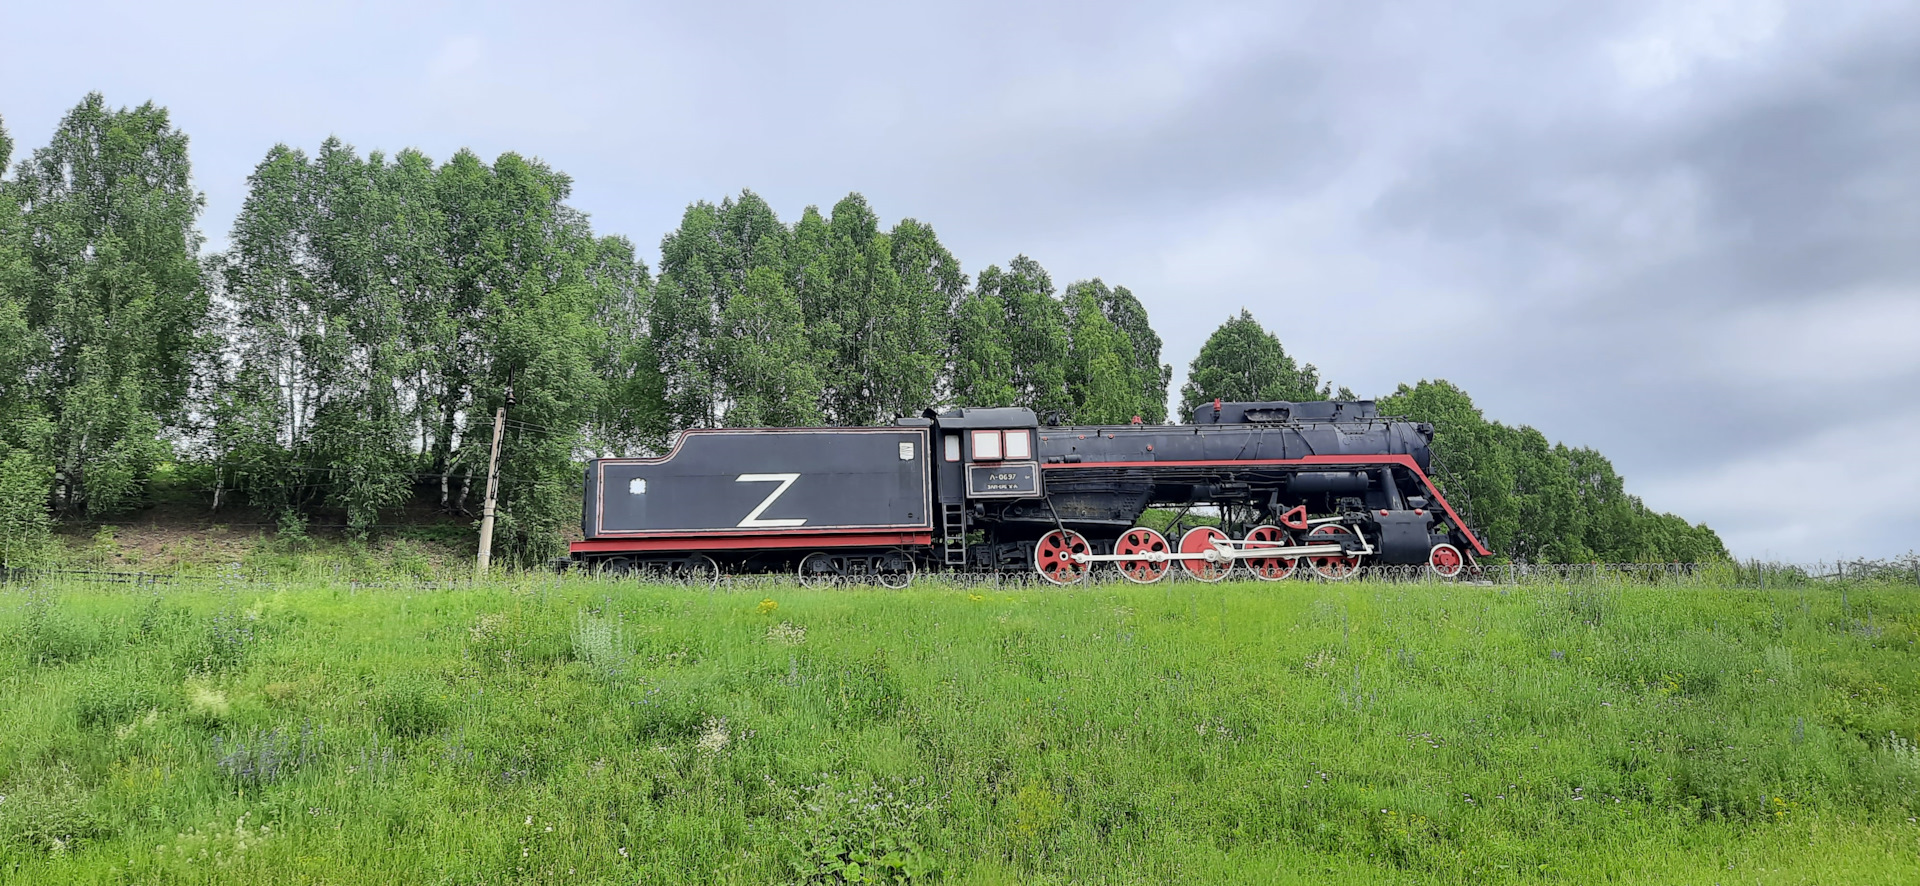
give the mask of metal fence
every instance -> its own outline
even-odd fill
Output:
[[[1468,567],[1458,577],[1440,577],[1423,565],[1364,567],[1351,577],[1338,582],[1314,575],[1303,562],[1288,579],[1260,584],[1376,582],[1484,586],[1575,584],[1628,584],[1662,586],[1781,588],[1845,582],[1920,586],[1920,558],[1910,556],[1892,560],[1861,560],[1803,565],[1758,562],[1680,563],[1499,564]],[[274,586],[316,581],[349,590],[455,591],[475,588],[473,579],[420,579],[401,577],[359,577],[324,571],[300,574],[271,573],[233,565],[219,570],[164,573],[64,568],[52,569],[0,567],[0,584],[23,585],[57,582],[149,587],[184,584],[225,587]],[[913,586],[966,588],[1061,589],[1034,573],[923,572],[913,577]],[[499,570],[489,583],[548,585],[583,583],[608,586],[640,583],[634,578],[599,573]],[[789,574],[745,574],[703,579],[651,578],[645,583],[734,590],[795,587],[798,579]],[[1113,569],[1097,569],[1069,587],[1133,585]],[[1160,583],[1207,584],[1176,567]],[[817,586],[878,586],[878,581],[853,578]],[[1254,582],[1257,577],[1241,566],[1225,577],[1229,581]]]

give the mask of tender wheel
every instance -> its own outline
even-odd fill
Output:
[[[1042,577],[1055,585],[1068,585],[1082,580],[1088,572],[1088,564],[1070,558],[1076,554],[1091,554],[1091,547],[1086,539],[1075,531],[1058,529],[1043,535],[1036,545],[1034,562],[1037,570]]]
[[[1431,549],[1427,565],[1430,572],[1438,577],[1451,579],[1460,575],[1465,566],[1465,559],[1460,550],[1449,543],[1439,543]]]
[[[905,551],[895,550],[876,558],[875,571],[876,577],[883,586],[895,589],[903,589],[910,586],[916,574],[916,566],[911,555]]]
[[[703,554],[693,554],[670,566],[670,573],[675,579],[694,587],[716,587],[721,573],[719,565],[711,556]]]
[[[803,586],[811,588],[827,587],[838,583],[844,578],[844,570],[826,551],[809,553],[800,563],[797,570],[797,578]]]
[[[1249,558],[1244,561],[1248,569],[1257,578],[1270,581],[1284,580],[1293,574],[1298,564],[1298,557],[1272,557],[1268,558]],[[1261,525],[1250,531],[1246,538],[1244,548],[1249,550],[1291,547],[1291,541],[1283,529],[1270,525]]]
[[[631,576],[635,571],[634,561],[628,557],[615,557],[602,561],[600,571],[607,576],[617,578],[623,578]]]
[[[1359,555],[1344,556],[1337,555],[1322,555],[1309,558],[1313,571],[1324,579],[1335,581],[1344,580],[1357,573],[1361,559]],[[1308,544],[1338,541],[1342,537],[1352,537],[1353,533],[1348,527],[1338,524],[1323,524],[1310,532],[1307,540]]]
[[[1215,550],[1214,541],[1227,542],[1229,537],[1222,531],[1212,526],[1200,526],[1189,530],[1182,536],[1179,548],[1181,554],[1197,554]],[[1183,569],[1192,577],[1205,582],[1219,582],[1233,570],[1233,560],[1221,562],[1200,559],[1184,559],[1180,561]]]
[[[1170,547],[1164,536],[1158,531],[1148,527],[1134,527],[1122,535],[1115,543],[1115,555],[1125,558],[1115,563],[1121,575],[1129,581],[1144,584],[1156,582],[1162,579],[1170,572],[1172,560],[1150,560],[1146,555],[1154,553],[1163,555],[1169,553]]]

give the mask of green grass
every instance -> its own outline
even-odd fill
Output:
[[[988,589],[694,591],[525,575],[461,590],[368,589],[316,578],[273,586],[186,582],[157,590],[50,585],[0,594],[0,881],[24,883],[778,883],[914,876],[943,883],[1426,882],[1898,883],[1920,872],[1920,657],[1920,597],[1910,588],[1838,587],[1779,590],[1601,585],[1502,588],[1382,583]]]

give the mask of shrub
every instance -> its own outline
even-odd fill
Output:
[[[906,795],[920,792],[925,786],[922,778],[886,786],[870,783],[839,784],[830,780],[785,791],[786,814],[780,831],[791,854],[793,875],[800,883],[903,883],[926,882],[940,875],[940,861],[922,844],[922,823],[937,812],[937,801],[917,801]]]
[[[190,642],[178,649],[184,668],[210,673],[229,673],[240,669],[252,648],[260,638],[257,621],[240,613],[230,604],[227,608],[203,620],[191,636]]]
[[[25,608],[25,617],[17,640],[29,661],[43,666],[64,664],[83,660],[92,654],[100,639],[99,625],[89,619],[62,610],[50,594],[37,590],[30,593]]]
[[[682,680],[645,687],[631,703],[634,736],[641,741],[671,741],[691,738],[702,729],[708,713],[703,708],[702,699],[710,696],[707,687],[692,685]]]
[[[128,678],[126,674],[96,672],[87,676],[81,683],[75,702],[76,719],[83,728],[106,729],[118,726],[133,719],[145,711],[159,707],[161,703],[159,694],[148,687]]]
[[[110,823],[93,792],[81,785],[71,768],[61,765],[32,769],[17,777],[0,792],[6,799],[0,803],[0,839],[36,850],[57,854],[72,852],[84,841],[106,837],[112,833]]]
[[[843,725],[854,725],[884,720],[898,712],[904,696],[883,650],[875,650],[872,654],[838,669],[830,675],[830,708],[834,718]]]
[[[381,687],[375,691],[370,701],[370,707],[379,725],[391,735],[406,738],[415,738],[431,734],[445,727],[450,720],[449,706],[433,684],[417,675],[400,678]]]

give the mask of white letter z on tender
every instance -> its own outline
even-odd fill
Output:
[[[806,524],[806,518],[794,518],[762,519],[760,515],[770,507],[799,477],[799,473],[767,473],[763,474],[742,474],[737,477],[736,482],[776,482],[780,484],[756,507],[742,520],[736,525],[740,527],[757,528],[797,527]]]

